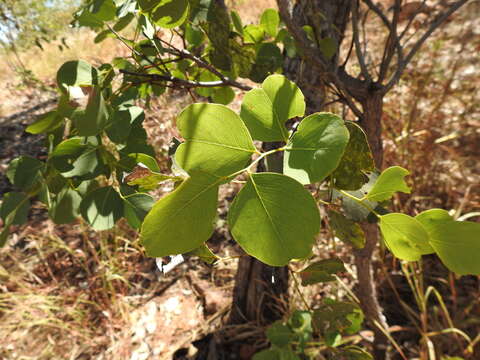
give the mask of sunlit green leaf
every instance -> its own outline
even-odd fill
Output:
[[[202,173],[195,173],[177,188],[173,192],[159,200],[145,218],[141,230],[141,239],[148,256],[158,257],[189,252],[203,244],[211,235],[213,231],[213,223],[216,213],[217,206],[218,186],[222,182],[218,178]]]
[[[217,257],[206,244],[202,244],[197,248],[187,253],[187,255],[199,257],[201,260],[209,264],[212,264],[221,258]]]
[[[380,217],[380,228],[386,244],[387,246],[397,258],[408,261],[418,261],[422,255],[433,253],[434,250],[429,243],[429,235],[421,223],[414,218],[405,214],[397,213],[392,213]]]
[[[297,258],[303,258],[310,254],[315,236],[319,232],[320,222],[320,215],[316,204],[310,193],[298,182],[284,175],[273,173],[257,173],[250,176],[247,183],[236,197],[231,206],[228,217],[228,222],[234,238],[247,253],[272,266],[282,266],[292,259]]]
[[[272,37],[276,37],[278,27],[280,22],[280,17],[277,10],[273,9],[267,9],[262,13],[260,22],[263,27],[268,34]]]
[[[187,18],[189,10],[189,0],[161,0],[156,2],[159,4],[151,11],[151,18],[153,22],[157,25],[161,27],[170,29],[179,26],[183,24]]]
[[[288,133],[284,123],[289,119],[299,116],[303,116],[305,111],[305,103],[303,94],[295,84],[282,75],[270,75],[263,83],[261,88],[253,89],[246,94],[243,100],[240,116],[245,123],[251,134],[254,139],[264,141],[284,141],[288,140]]]
[[[86,62],[82,60],[78,60],[76,61],[71,61],[67,62],[61,66],[57,73],[57,82],[59,87],[63,92],[68,93],[68,87],[81,86],[91,86],[97,83],[97,74],[96,69]]]
[[[391,198],[395,192],[400,192],[409,193],[412,191],[405,182],[404,177],[410,173],[405,169],[398,166],[393,166],[384,170],[379,176],[371,189],[365,197],[366,199],[379,202],[387,200]]]
[[[63,119],[64,118],[60,116],[57,111],[50,111],[40,116],[31,124],[27,127],[25,131],[32,134],[39,134],[50,131],[54,130],[62,125]]]
[[[294,178],[304,184],[319,182],[326,178],[338,165],[347,145],[349,138],[349,133],[342,119],[336,115],[329,113],[317,113],[309,116],[302,120],[297,131],[290,140],[285,149],[284,164],[284,173]]]
[[[430,244],[447,268],[460,275],[465,275],[469,274],[480,275],[480,263],[478,257],[480,253],[480,223],[464,221],[454,221],[447,211],[439,209],[432,209],[419,214],[416,218],[424,227],[429,235],[429,240]]]
[[[255,151],[256,151],[249,133],[239,116],[234,112],[223,105],[215,104],[193,104],[184,109],[177,119],[177,126],[185,141],[178,148],[175,155],[175,159],[182,169],[190,173],[194,171],[201,171],[218,176],[226,176],[244,168]]]

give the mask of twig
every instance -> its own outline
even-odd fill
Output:
[[[361,71],[361,73],[367,82],[368,84],[372,83],[372,79],[367,67],[364,54],[362,52],[359,35],[358,20],[358,0],[353,0],[352,2],[353,6],[352,11],[352,22],[353,40],[355,44],[355,48],[356,54]]]

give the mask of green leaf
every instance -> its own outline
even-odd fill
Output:
[[[11,225],[21,225],[27,222],[27,218],[30,207],[30,202],[28,197],[26,194],[18,192],[10,192],[5,194],[4,194],[1,205],[0,210],[0,216],[4,222],[5,228],[7,228]]]
[[[226,176],[242,169],[246,166],[252,155],[256,150],[247,129],[237,114],[223,105],[213,104],[192,104],[182,111],[177,120],[178,129],[185,140],[178,148],[175,155],[175,159],[179,166],[189,173],[196,171],[202,171],[217,176]]]
[[[135,170],[124,179],[126,183],[131,186],[139,186],[139,191],[148,191],[155,190],[161,184],[168,181],[172,181],[176,182],[185,180],[182,177],[165,175],[160,173],[153,172],[145,168],[139,167],[134,169]]]
[[[106,131],[109,138],[114,142],[118,144],[125,142],[128,138],[130,134],[133,124],[137,122],[142,122],[144,118],[144,112],[142,108],[135,106],[130,106],[130,107],[118,109],[112,114],[110,125]]]
[[[258,43],[262,41],[263,40],[264,32],[264,27],[256,25],[247,25],[243,30],[244,39],[246,43]]]
[[[286,348],[275,348],[264,350],[260,352],[255,354],[252,358],[252,360],[301,360],[293,351],[293,350],[288,347]]]
[[[413,218],[407,215],[399,213],[392,213],[380,217],[380,228],[386,244],[392,253],[398,258],[408,261],[418,261],[422,255],[433,253],[434,251],[428,242],[429,236],[427,232],[420,222]]]
[[[213,264],[215,262],[220,259],[219,257],[214,254],[206,244],[202,244],[197,248],[187,253],[187,255],[200,257],[199,258],[204,262],[209,264]]]
[[[362,229],[359,224],[347,218],[341,214],[335,211],[329,210],[328,213],[329,219],[329,223],[336,237],[342,241],[349,244],[358,249],[364,248],[365,243],[365,235]]]
[[[46,113],[39,116],[36,121],[35,121],[27,127],[25,131],[32,134],[39,134],[52,131],[58,128],[63,122],[63,118],[55,111],[51,111]]]
[[[99,87],[94,87],[91,91],[85,112],[83,112],[74,118],[74,122],[80,136],[93,136],[99,134],[104,129],[108,122],[109,116],[107,106]]]
[[[60,68],[57,73],[57,83],[59,87],[64,93],[68,93],[68,87],[81,86],[91,86],[97,83],[97,73],[96,69],[86,62],[82,60],[78,60],[76,61],[70,61],[63,64]]]
[[[231,206],[228,217],[228,222],[234,238],[247,253],[265,263],[274,266],[284,266],[290,259],[303,258],[309,255],[320,226],[320,215],[315,201],[311,195],[300,183],[282,174],[270,173],[259,173],[251,175],[247,183],[236,197]]]
[[[118,32],[126,28],[131,22],[135,17],[134,13],[129,13],[122,17],[121,17],[113,27],[113,31],[114,29],[117,33]]]
[[[313,321],[315,329],[320,330],[322,334],[338,332],[342,334],[353,334],[359,331],[364,318],[363,312],[361,310],[358,305],[348,302],[340,302],[330,299],[325,299],[323,304],[313,312]]]
[[[290,140],[285,149],[284,164],[284,173],[294,178],[304,184],[308,184],[321,181],[327,177],[338,165],[347,145],[349,138],[349,133],[342,119],[336,115],[329,113],[317,113],[309,116],[302,120],[297,131]]]
[[[235,29],[239,34],[243,35],[243,26],[242,21],[239,15],[236,11],[232,10],[230,13],[231,18]]]
[[[277,10],[273,9],[266,9],[262,14],[260,22],[263,27],[267,33],[268,34],[272,37],[275,37],[277,33],[279,24],[280,22],[280,17]]]
[[[121,163],[128,168],[133,169],[136,165],[140,164],[146,166],[150,171],[160,173],[160,169],[157,160],[153,157],[149,155],[141,153],[130,153],[126,157],[121,159]]]
[[[177,27],[183,24],[187,18],[189,10],[189,0],[161,0],[156,2],[159,4],[154,8],[151,14],[151,18],[153,22],[157,25],[161,27],[170,29],[171,28]]]
[[[319,47],[323,55],[329,60],[336,54],[338,48],[335,39],[327,37],[319,40]]]
[[[266,335],[269,341],[274,345],[279,347],[283,347],[287,345],[291,342],[295,340],[296,334],[286,325],[285,325],[280,321],[275,321],[266,331]]]
[[[49,210],[49,217],[57,224],[68,224],[74,221],[79,215],[78,210],[80,206],[82,199],[78,192],[69,188],[64,188],[56,197],[53,201],[51,206]]]
[[[447,268],[460,275],[468,275],[466,274],[480,275],[480,263],[478,259],[478,254],[480,254],[480,223],[464,221],[454,221],[452,217],[444,210],[438,209],[432,209],[419,214],[416,218],[425,228],[429,235],[429,240],[430,244]]]
[[[45,167],[45,163],[34,158],[26,156],[22,156],[11,161],[7,170],[6,175],[10,182],[17,187],[23,190],[27,190],[38,184],[41,178],[41,170]]]
[[[229,87],[222,87],[216,90],[215,90],[212,96],[212,100],[216,103],[227,105],[233,101],[235,97],[235,92]]]
[[[151,10],[157,5],[159,4],[160,0],[137,0],[138,4],[141,7],[139,8],[145,12],[147,12]]]
[[[374,160],[364,131],[356,123],[350,122],[346,122],[345,124],[350,133],[349,141],[345,150],[342,158],[337,168],[333,173],[334,186],[339,189],[346,190],[359,190],[364,184],[368,183],[369,179],[366,173],[374,171],[375,167]]]
[[[93,229],[99,231],[111,229],[115,224],[123,215],[123,200],[113,187],[108,186],[96,189],[87,194],[80,204],[80,211],[83,217]]]
[[[136,229],[140,228],[143,221],[148,212],[150,211],[153,206],[155,201],[150,195],[139,193],[133,193],[135,194],[128,195],[124,197],[124,216],[127,220],[129,224],[132,228]]]
[[[213,222],[216,214],[218,191],[218,186],[222,180],[204,173],[193,173],[191,177],[186,180],[171,193],[158,201],[153,207],[144,220],[141,231],[141,239],[148,255],[152,257],[158,257],[189,252],[203,244],[211,235],[213,231]]]
[[[336,258],[332,258],[319,261],[311,264],[306,268],[300,272],[301,280],[302,278],[302,285],[305,286],[315,284],[321,282],[326,282],[335,281],[335,277],[332,275],[346,270],[343,263],[340,259]]]
[[[245,96],[242,103],[240,115],[252,135],[253,139],[263,141],[288,141],[288,133],[284,123],[289,119],[299,116],[303,116],[305,112],[305,103],[303,94],[295,84],[282,75],[271,75],[265,79],[261,88],[250,90]]]
[[[384,170],[379,176],[371,189],[365,197],[366,199],[379,202],[387,200],[391,198],[395,192],[401,191],[399,192],[409,193],[412,191],[405,182],[404,177],[410,173],[405,169],[398,166],[393,166]]]
[[[109,21],[115,19],[116,10],[116,6],[113,0],[93,0],[88,10],[94,15],[96,19],[103,21]]]
[[[343,347],[337,354],[334,358],[334,360],[373,360],[373,356],[363,349],[357,346],[346,346],[348,347]]]

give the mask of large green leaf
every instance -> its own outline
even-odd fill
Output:
[[[164,28],[172,28],[180,26],[186,20],[189,10],[189,0],[161,0],[156,2],[159,4],[152,10],[151,17],[152,21],[157,25]]]
[[[11,161],[7,170],[6,175],[10,182],[17,187],[23,190],[27,190],[33,186],[38,184],[41,178],[40,176],[40,172],[45,165],[43,162],[34,158],[26,156],[22,156]]]
[[[83,217],[90,225],[93,229],[98,231],[111,229],[115,224],[123,215],[123,202],[121,197],[113,187],[109,186],[96,189],[87,194],[85,198],[82,201],[80,207],[80,211]]]
[[[74,117],[75,125],[78,131],[78,135],[83,136],[92,136],[96,135],[102,131],[108,123],[109,117],[107,106],[99,87],[94,87],[90,93],[88,102],[85,111],[80,113]]]
[[[248,128],[254,139],[264,141],[288,141],[288,133],[284,122],[294,117],[303,116],[305,111],[305,104],[304,97],[300,89],[292,82],[282,75],[271,75],[265,79],[261,88],[250,90],[245,96],[242,103],[240,116]]]
[[[363,248],[365,244],[365,235],[362,229],[358,223],[345,217],[345,216],[339,213],[329,209],[328,213],[329,219],[329,223],[336,237],[337,237],[342,241],[347,243],[358,249]]]
[[[216,213],[217,206],[218,186],[222,180],[204,173],[195,173],[171,193],[158,201],[145,218],[141,230],[141,239],[148,255],[154,257],[158,257],[188,252],[202,245],[211,235],[213,231],[213,224]]]
[[[302,120],[297,131],[293,136],[285,148],[284,165],[284,173],[294,178],[304,184],[319,182],[326,178],[338,165],[347,145],[349,138],[349,133],[342,119],[336,115],[329,113],[317,113],[309,116]]]
[[[380,217],[380,228],[387,246],[397,258],[408,261],[418,261],[422,255],[434,253],[434,250],[429,243],[429,235],[421,223],[414,218],[405,214],[397,213],[392,213]]]
[[[185,140],[178,148],[175,155],[175,159],[179,166],[189,173],[196,171],[203,171],[218,176],[226,176],[244,168],[253,154],[256,150],[247,129],[237,114],[223,105],[213,104],[192,104],[182,111],[177,120],[178,129]]]
[[[368,183],[369,179],[366,173],[374,170],[375,166],[372,154],[365,133],[357,123],[350,122],[345,123],[350,135],[349,141],[345,150],[342,158],[337,168],[333,173],[334,186],[339,189],[346,190],[359,190],[364,184]]]
[[[466,221],[454,221],[447,211],[439,209],[433,209],[420,213],[416,218],[425,228],[430,236],[429,240],[432,247],[445,265],[452,271],[460,275],[464,275],[471,274],[480,275],[480,263],[479,259],[480,249],[480,224]]]
[[[393,166],[384,170],[377,179],[375,183],[371,189],[365,197],[367,199],[371,201],[375,201],[379,202],[387,200],[391,198],[395,192],[401,191],[399,192],[409,193],[412,191],[405,182],[404,177],[410,173],[405,169],[398,166]]]
[[[70,61],[63,64],[60,68],[57,73],[57,82],[59,87],[63,92],[68,93],[68,87],[79,86],[91,86],[97,83],[97,73],[96,69],[86,62],[82,60],[77,60],[75,61]]]
[[[331,259],[327,259],[321,260],[311,264],[300,272],[301,277],[303,286],[315,284],[321,282],[327,282],[334,281],[335,277],[332,275],[346,270],[343,263],[340,259],[336,258]]]
[[[272,266],[281,266],[287,264],[289,260],[296,258],[303,258],[309,255],[320,226],[320,215],[316,204],[312,196],[300,183],[282,174],[270,173],[260,173],[251,175],[247,183],[237,196],[231,206],[228,218],[228,222],[234,238],[247,253]]]
[[[79,215],[78,210],[80,206],[82,199],[78,192],[69,188],[65,188],[57,195],[52,204],[49,210],[49,215],[52,220],[57,224],[67,224],[73,222]]]

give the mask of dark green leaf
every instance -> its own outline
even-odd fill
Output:
[[[68,87],[81,86],[91,86],[97,83],[97,74],[96,69],[86,62],[82,60],[78,60],[76,61],[69,61],[62,65],[58,71],[57,76],[57,82],[59,87],[63,92],[68,93]]]
[[[0,210],[0,216],[4,222],[5,228],[7,228],[11,225],[21,225],[27,222],[27,218],[30,207],[30,202],[28,197],[26,194],[18,192],[10,192],[5,194],[4,194],[1,205]]]
[[[356,124],[352,122],[346,122],[345,124],[350,133],[349,141],[345,150],[342,158],[337,168],[333,173],[334,186],[339,189],[346,190],[358,190],[370,180],[366,174],[366,173],[371,172],[375,169],[375,166],[372,154],[364,131]]]
[[[94,87],[90,93],[88,103],[85,112],[76,117],[74,122],[80,136],[93,136],[99,134],[104,129],[107,124],[109,119],[109,115],[106,103],[100,90],[98,87]]]
[[[153,206],[155,201],[150,195],[138,193],[133,193],[135,194],[128,195],[124,197],[124,216],[127,220],[130,226],[136,229],[140,228],[141,225],[145,217],[150,210]]]
[[[285,325],[280,321],[276,321],[267,329],[266,334],[269,341],[274,345],[279,347],[283,347],[295,340],[296,334],[286,325]]]
[[[234,92],[230,87],[222,87],[216,90],[215,90],[213,94],[212,95],[212,100],[216,103],[227,105],[233,101],[235,97],[235,93]]]
[[[123,215],[123,200],[112,186],[98,188],[87,194],[85,198],[82,201],[80,207],[80,211],[83,217],[93,229],[99,231],[111,229],[115,224]]]
[[[345,268],[342,261],[336,257],[332,259],[327,259],[316,262],[311,264],[306,268],[300,272],[300,274],[302,281],[302,285],[305,286],[315,284],[321,282],[326,282],[335,281],[335,277],[332,275],[334,274],[345,271]]]
[[[362,229],[359,224],[347,218],[341,214],[335,211],[329,210],[328,213],[330,226],[334,232],[335,236],[339,238],[340,240],[349,244],[358,249],[364,248],[365,242],[365,235]]]
[[[324,38],[319,40],[319,47],[322,53],[326,58],[330,60],[336,53],[337,51],[337,44],[334,38]]]
[[[10,182],[17,187],[23,190],[27,190],[38,184],[41,179],[41,170],[46,166],[43,162],[31,157],[26,156],[22,156],[11,161],[7,170],[6,175]]]
[[[67,224],[73,222],[79,215],[78,211],[81,203],[82,199],[78,192],[69,188],[64,188],[56,197],[53,201],[51,206],[49,210],[49,215],[52,220],[57,224]]]
[[[243,35],[243,26],[242,21],[239,15],[236,11],[232,10],[230,13],[232,21],[233,24],[235,29],[239,34]]]

